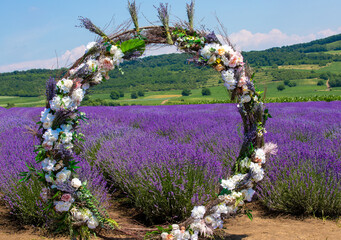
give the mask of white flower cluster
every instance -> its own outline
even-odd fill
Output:
[[[191,235],[188,230],[187,232],[183,226],[180,230],[180,228],[179,225],[175,224],[172,225],[172,230],[170,234],[163,232],[161,235],[162,240],[167,240],[171,239],[178,240],[196,240],[198,239],[198,235],[197,234],[195,239],[194,233],[191,237]]]
[[[257,101],[257,96],[253,96],[252,92],[248,88],[246,83],[250,80],[246,77],[244,72],[238,74],[239,78],[239,82],[236,77],[236,72],[241,70],[241,68],[244,64],[243,62],[243,58],[240,52],[234,50],[228,45],[222,45],[216,43],[206,44],[204,48],[200,52],[201,56],[206,60],[208,65],[212,65],[216,70],[221,72],[222,77],[224,81],[224,86],[230,91],[240,87],[239,96],[239,103],[247,103],[251,101],[252,97]],[[243,68],[242,71],[246,71]]]
[[[222,71],[221,74],[224,81],[224,85],[228,90],[232,90],[236,88],[236,83],[237,83],[234,76],[234,70],[232,69],[230,69],[226,71]]]
[[[222,179],[221,182],[221,186],[226,189],[231,190],[231,191],[234,190],[237,184],[238,183],[245,178],[247,174],[237,174],[226,180]]]
[[[69,71],[70,77],[61,79],[57,82],[54,90],[56,94],[49,102],[50,108],[46,108],[41,113],[40,121],[44,130],[42,137],[42,147],[47,151],[63,149],[71,152],[73,147],[73,142],[77,136],[74,130],[74,125],[78,123],[77,120],[86,117],[76,110],[79,107],[90,84],[99,84],[104,77],[109,79],[108,72],[123,62],[123,54],[120,48],[116,46],[112,46],[106,53],[95,53],[84,63]],[[71,168],[69,169],[67,164],[60,160],[53,159],[53,154],[46,154],[45,159],[41,162],[45,177],[46,182],[51,185],[43,189],[40,195],[43,200],[46,201],[51,198],[50,193],[59,186],[63,184],[68,184],[71,177]],[[66,212],[71,209],[72,218],[76,221],[81,221],[87,224],[90,229],[96,228],[99,224],[98,220],[88,208],[78,209],[74,205],[76,194],[63,193],[60,199],[54,199],[54,207],[57,212]],[[83,183],[77,178],[73,178],[70,183],[77,193]],[[65,110],[67,118],[62,120],[59,126],[60,117],[58,115],[58,121],[54,122],[60,110]],[[92,42],[87,45],[87,52],[94,47],[99,46],[98,42]]]
[[[85,208],[81,209],[77,209],[76,207],[73,207],[70,211],[72,217],[74,221],[79,222],[83,222],[87,224],[88,228],[93,229],[95,229],[99,224],[98,220],[89,209]]]

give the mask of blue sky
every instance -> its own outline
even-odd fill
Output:
[[[110,34],[116,26],[129,19],[126,0],[101,0],[93,1],[83,0],[59,1],[41,0],[22,1],[17,0],[7,1],[1,0],[0,17],[2,24],[2,29],[0,37],[0,72],[34,68],[52,68],[57,66],[56,54],[59,60],[59,66],[65,66],[75,60],[82,52],[86,44],[96,38],[93,34],[84,29],[74,27],[79,24],[78,16],[88,17],[97,25],[103,28],[111,22],[111,25],[105,31]],[[233,43],[242,50],[258,50],[276,46],[288,45],[301,42],[305,42],[335,34],[341,33],[341,23],[340,18],[341,0],[335,0],[254,0],[234,1],[228,0],[212,1],[196,0],[196,9],[195,22],[197,26],[204,25],[209,29],[214,30],[218,25],[215,18],[216,14],[227,29]],[[156,10],[153,6],[157,6],[161,1],[149,0],[135,0],[140,7],[140,26],[146,26],[152,23],[158,25]],[[171,22],[176,22],[178,18],[186,20],[185,3],[190,1],[178,0],[168,0],[171,7]],[[160,51],[165,52],[173,51],[168,49],[163,49],[152,52],[154,54]]]

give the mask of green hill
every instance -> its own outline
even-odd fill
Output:
[[[226,90],[222,86],[222,81],[218,73],[208,67],[202,68],[186,62],[190,56],[186,54],[168,54],[170,55],[151,56],[121,64],[123,75],[115,69],[109,73],[111,79],[93,88],[90,94],[90,100],[98,99],[102,101],[110,98],[110,93],[115,90],[124,92],[125,96],[117,100],[109,100],[123,104],[159,104],[164,101],[173,100],[185,101],[186,99],[197,100],[203,99],[210,100],[222,100],[227,98]],[[287,97],[321,95],[341,95],[341,34],[305,43],[258,51],[243,52],[244,58],[253,68],[256,73],[255,78],[256,83],[260,90],[265,90],[267,97]],[[44,104],[45,83],[49,76],[59,78],[65,73],[66,69],[51,70],[39,69],[24,71],[18,71],[0,74],[0,106],[6,106],[6,104],[14,104],[18,106],[35,106]],[[141,96],[136,100],[130,99],[130,93],[139,90],[146,92],[145,96]],[[208,87],[212,91],[212,96],[201,96],[202,87]],[[180,95],[183,89],[192,89],[192,95],[184,98]],[[286,86],[282,91],[277,90],[278,85]],[[327,80],[332,90],[327,88]]]

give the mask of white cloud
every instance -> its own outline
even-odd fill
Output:
[[[278,47],[300,43],[307,42],[318,39],[341,33],[341,26],[335,30],[327,29],[319,32],[315,34],[303,35],[299,35],[295,34],[289,35],[280,31],[279,29],[273,29],[267,33],[253,33],[249,31],[244,29],[236,33],[232,33],[229,37],[232,43],[235,43],[238,49],[245,50],[245,51],[252,50],[261,50],[273,47]]]
[[[62,67],[66,67],[70,65],[74,62],[85,53],[85,46],[83,45],[70,50],[72,51],[68,50],[60,57],[58,57],[58,61],[57,62],[57,57],[49,59],[41,60],[37,60],[22,62],[6,65],[0,66],[0,72],[9,72],[17,70],[25,70],[37,68],[48,69],[53,69]]]

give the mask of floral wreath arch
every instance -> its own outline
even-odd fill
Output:
[[[146,45],[151,44],[161,44],[176,45],[180,50],[190,53],[194,56],[192,60],[199,65],[208,65],[220,72],[232,99],[237,99],[239,112],[243,120],[244,136],[240,152],[233,169],[234,175],[227,179],[222,179],[219,184],[220,192],[217,198],[211,201],[205,206],[195,206],[190,217],[178,225],[174,223],[170,230],[161,234],[161,239],[197,239],[200,234],[205,236],[213,234],[213,230],[222,226],[223,220],[236,212],[239,206],[243,205],[245,200],[250,202],[254,193],[253,186],[264,177],[263,165],[270,154],[275,154],[277,145],[270,143],[264,145],[265,122],[270,116],[261,99],[260,92],[257,92],[252,81],[250,70],[244,62],[241,53],[236,51],[228,39],[225,45],[220,42],[214,32],[195,31],[193,27],[194,1],[187,5],[188,24],[186,28],[180,25],[173,27],[169,27],[169,13],[167,4],[161,4],[157,9],[162,26],[139,27],[138,23],[136,3],[128,1],[128,9],[135,27],[131,30],[127,30],[108,36],[96,26],[88,18],[80,18],[81,26],[100,36],[101,41],[89,43],[85,54],[72,65],[64,77],[60,80],[49,79],[46,92],[47,98],[46,106],[38,123],[42,129],[40,145],[36,146],[36,162],[42,165],[41,171],[29,165],[29,171],[21,173],[22,181],[29,179],[32,174],[37,175],[40,180],[45,183],[41,196],[58,220],[71,227],[70,233],[71,237],[90,238],[90,234],[98,228],[116,228],[117,224],[99,207],[96,199],[87,188],[85,183],[80,181],[76,176],[77,163],[73,158],[73,146],[76,140],[82,141],[83,136],[77,129],[80,120],[86,120],[85,114],[77,109],[87,91],[90,87],[101,83],[103,79],[109,79],[108,72],[116,67],[125,60],[133,59],[142,55]]]

